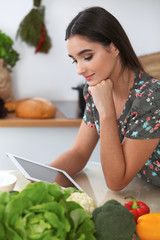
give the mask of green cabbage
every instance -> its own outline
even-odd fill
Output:
[[[0,192],[0,240],[61,240],[95,240],[94,234],[95,232],[95,227],[90,215],[76,202],[69,202],[65,200],[70,196],[72,192],[77,191],[72,188],[63,189],[57,183],[50,184],[46,182],[36,182],[31,184],[28,184],[26,188],[21,192],[9,194],[10,193]]]

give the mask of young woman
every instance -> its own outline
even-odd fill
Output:
[[[60,168],[72,175],[83,169],[90,157],[99,139],[100,141],[100,155],[101,163],[107,186],[112,190],[118,191],[124,188],[137,174],[156,185],[160,187],[160,81],[152,77],[145,73],[131,45],[127,36],[122,27],[115,17],[103,8],[97,7],[92,7],[80,12],[70,23],[66,31],[66,41],[69,56],[76,65],[77,73],[86,79],[86,84],[84,88],[84,97],[86,101],[86,107],[82,123],[81,124],[78,135],[71,149],[64,153],[51,163],[51,166]]]

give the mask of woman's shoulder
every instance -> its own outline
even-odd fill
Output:
[[[126,121],[128,125],[128,129],[126,132],[126,136],[132,138],[142,139],[159,138],[160,136],[159,127],[160,129],[160,123],[159,119],[160,115],[160,81],[149,75],[145,73],[139,72],[138,76],[136,76],[135,83],[130,100],[128,103],[130,107],[130,109],[128,113]]]
[[[135,74],[135,78],[134,91],[136,100],[142,102],[144,101],[150,103],[150,105],[152,105],[152,101],[155,102],[160,105],[160,96],[159,91],[160,93],[160,80],[157,79],[144,72],[136,72]]]
[[[140,71],[136,71],[135,74],[135,89],[139,90],[141,92],[149,90],[150,91],[155,91],[157,92],[160,88],[160,80],[157,79],[152,76],[151,76],[145,72]]]
[[[132,91],[128,105],[130,108],[129,112],[130,112],[132,116],[134,112],[135,114],[136,112],[137,118],[143,118],[145,119],[151,115],[156,117],[156,120],[158,120],[160,112],[160,81],[149,75],[145,73],[141,72],[139,72],[135,77],[135,83],[133,88]]]

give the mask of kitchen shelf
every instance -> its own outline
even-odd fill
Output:
[[[83,118],[78,117],[78,112],[77,103],[75,102],[70,101],[66,102],[54,102],[57,107],[57,111],[55,116],[54,118],[46,119],[29,119],[21,118],[17,117],[15,113],[8,113],[7,117],[3,119],[0,119],[0,127],[79,127],[81,123],[82,119]],[[70,115],[66,116],[67,114],[66,110],[67,108],[68,107],[72,113],[73,117]],[[64,114],[63,111],[62,113],[63,109],[65,109]],[[59,105],[59,109],[58,107]],[[76,114],[77,112],[77,116]]]

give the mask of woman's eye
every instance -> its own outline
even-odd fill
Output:
[[[91,55],[89,56],[84,58],[84,60],[88,61],[92,59],[93,55]]]
[[[82,58],[86,61],[90,61],[92,59],[93,55],[90,55],[86,57],[84,57]],[[76,65],[78,61],[75,59],[73,59],[72,64],[76,63]]]
[[[77,63],[77,60],[73,60],[72,63],[72,64]]]

